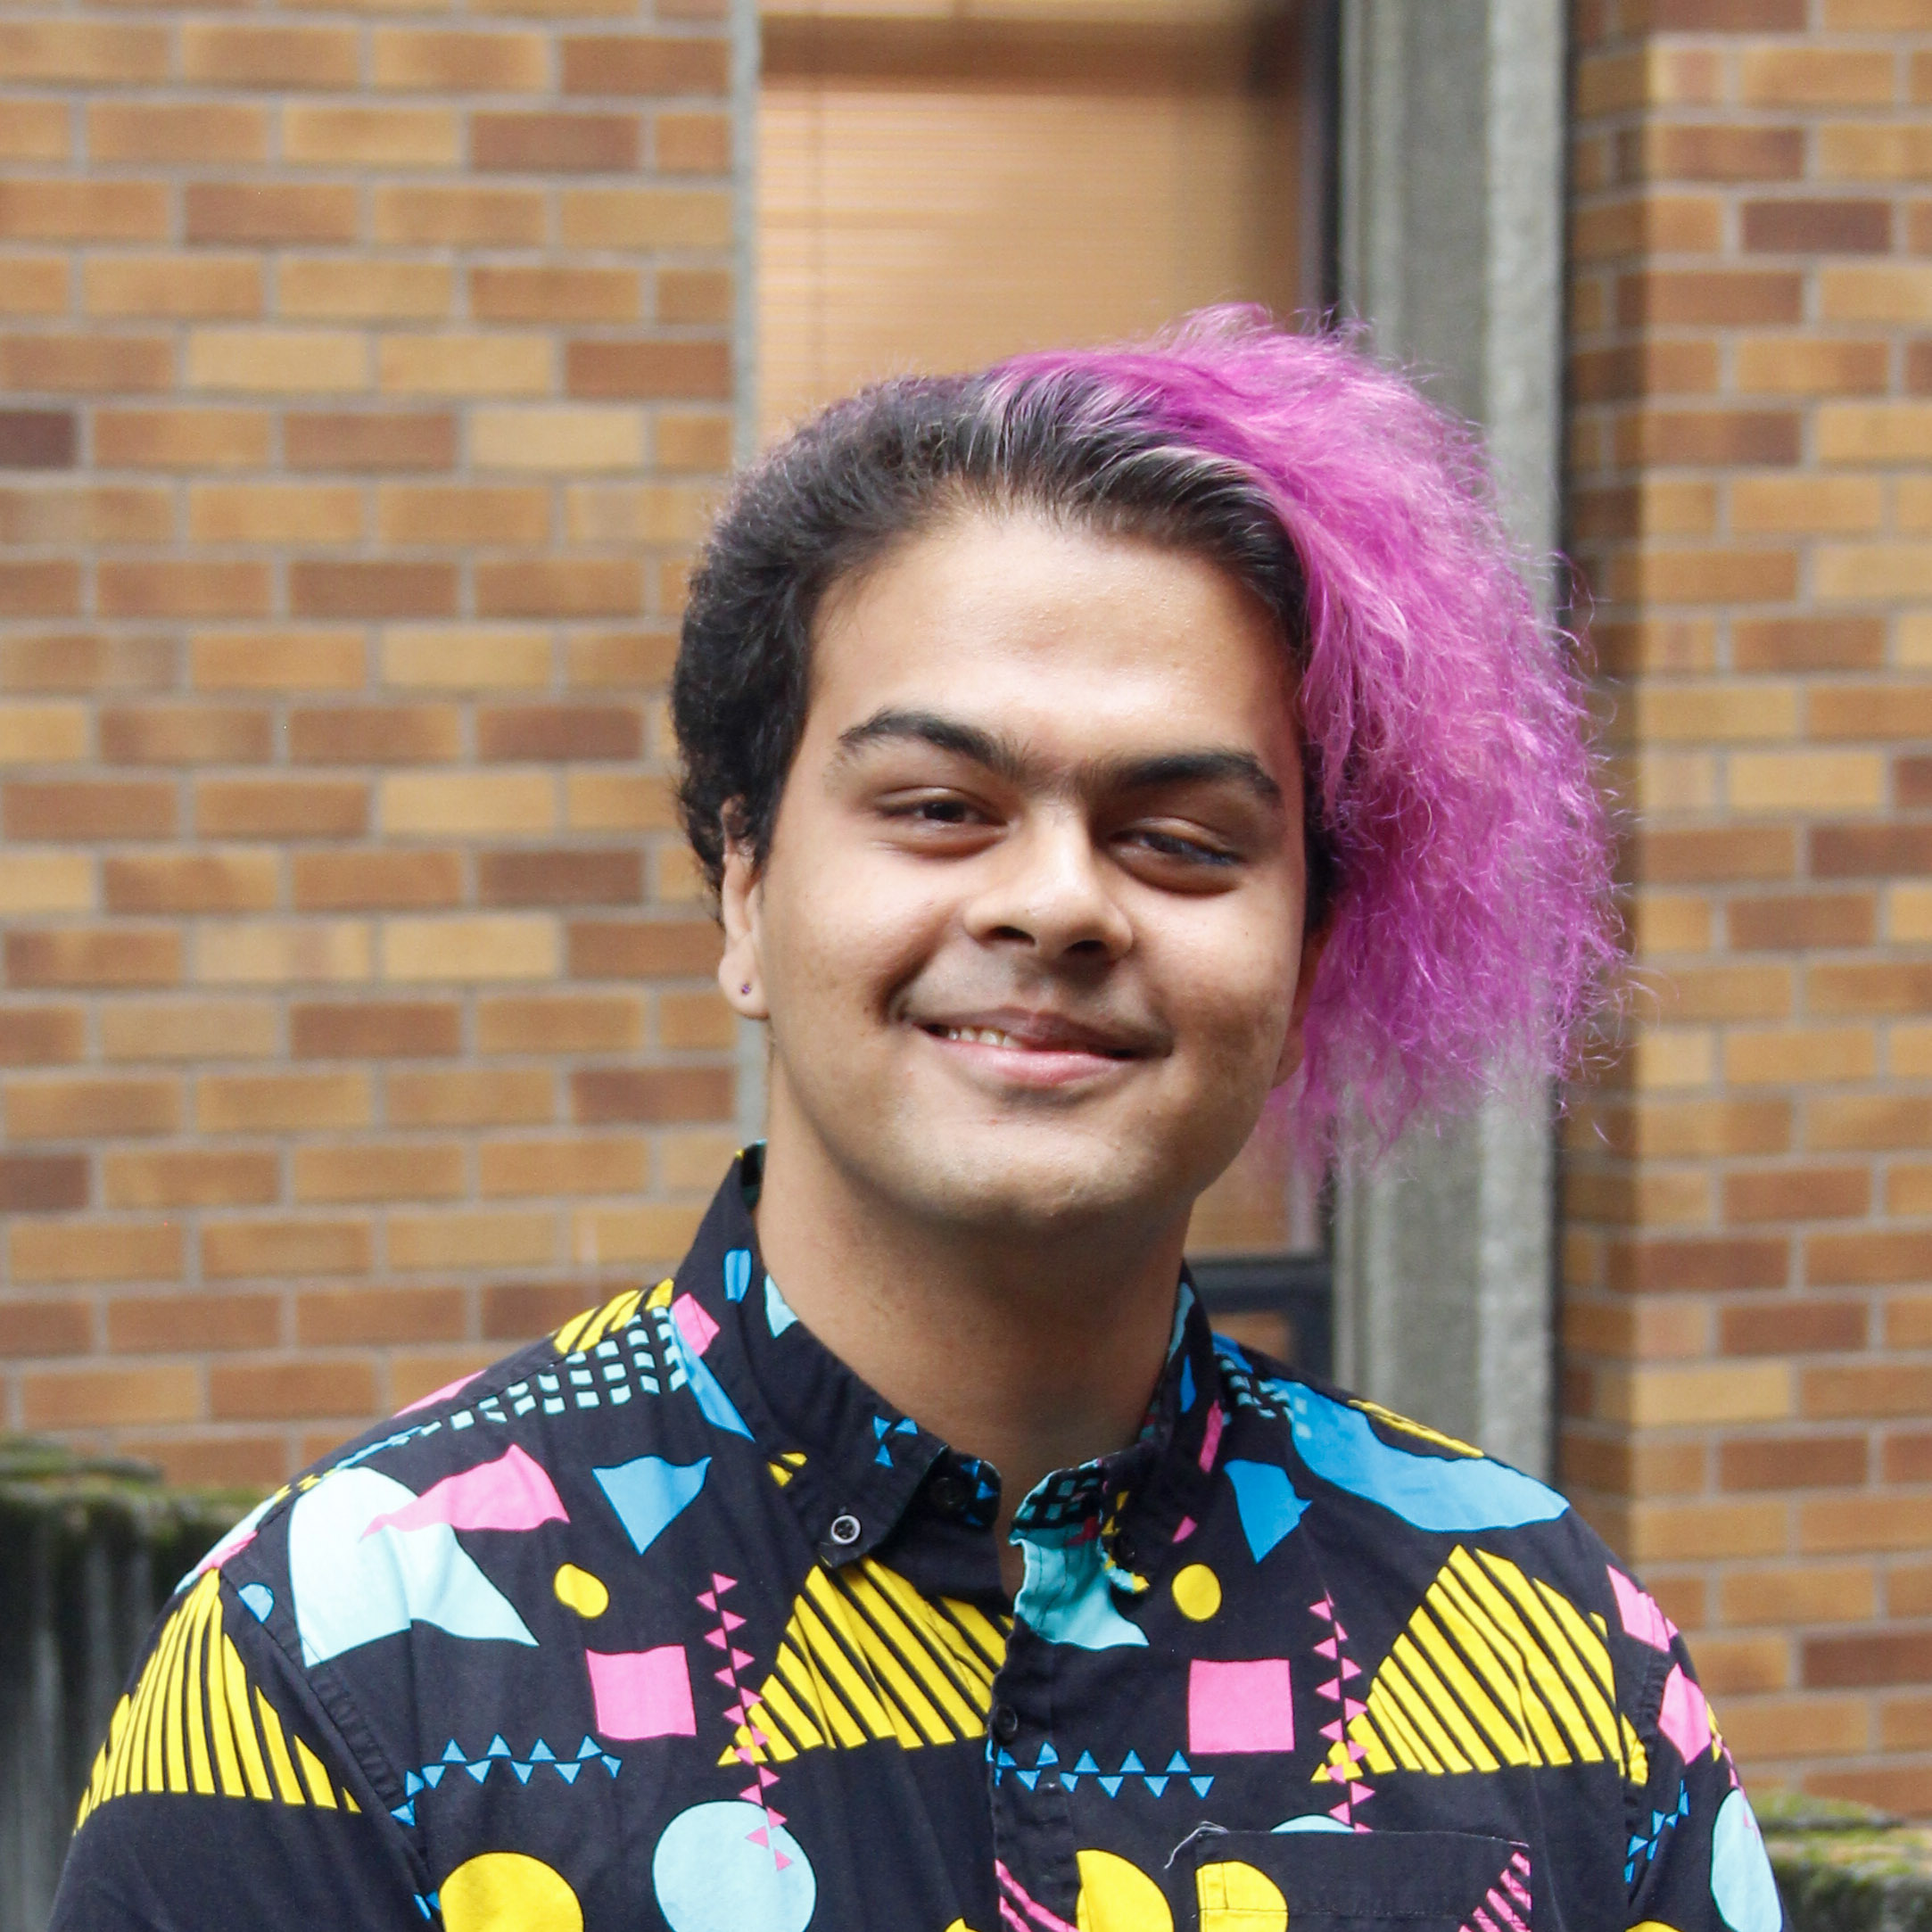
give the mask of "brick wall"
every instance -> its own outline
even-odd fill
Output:
[[[722,0],[398,0],[190,12],[26,4],[0,18],[0,1426],[56,1432],[157,1457],[179,1478],[260,1483],[681,1249],[732,1141],[731,1025],[708,979],[714,943],[671,821],[663,698],[684,563],[731,442],[731,136]]]
[[[1581,0],[1574,16],[1572,546],[1587,566],[1623,793],[1636,811],[1625,866],[1641,981],[1626,1048],[1571,1123],[1568,1152],[1564,1472],[1583,1505],[1689,1631],[1731,1744],[1754,1776],[1932,1812],[1932,6],[1924,0]]]

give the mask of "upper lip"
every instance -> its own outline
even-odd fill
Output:
[[[915,1017],[915,1023],[925,1029],[969,1028],[999,1030],[1031,1051],[1085,1052],[1111,1055],[1144,1055],[1153,1044],[1144,1033],[1102,1022],[1083,1020],[1056,1012],[1009,1007]]]

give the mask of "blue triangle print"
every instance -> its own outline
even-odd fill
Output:
[[[1214,1780],[1212,1775],[1204,1777],[1191,1777],[1189,1780],[1198,1796],[1206,1797]]]
[[[445,1763],[459,1763],[466,1761],[466,1755],[452,1739],[446,1746],[441,1760]]]
[[[1168,1777],[1164,1775],[1148,1775],[1144,1780],[1147,1788],[1151,1794],[1157,1797],[1162,1796],[1169,1780]]]
[[[416,1823],[414,1801],[412,1801],[400,1806],[392,1808],[392,1815],[406,1827],[413,1829]]]
[[[485,1759],[467,1764],[465,1768],[479,1786],[485,1781],[493,1761]]]
[[[1120,1770],[1126,1773],[1138,1774],[1144,1772],[1145,1768],[1136,1753],[1130,1749],[1121,1763]]]
[[[1016,1769],[1016,1775],[1029,1791],[1033,1790],[1036,1788],[1040,1775],[1038,1770]]]
[[[544,1740],[540,1738],[531,1751],[531,1759],[534,1762],[550,1763],[554,1761],[554,1754]]]
[[[1075,1767],[1076,1773],[1097,1773],[1099,1768],[1090,1751],[1083,1751]]]
[[[493,1758],[500,1757],[507,1758],[512,1755],[509,1748],[500,1734],[496,1734],[483,1754],[487,1757]]]
[[[430,1789],[435,1789],[439,1785],[448,1767],[440,1763],[436,1765],[425,1767],[423,1774],[425,1783]]]
[[[512,1762],[512,1768],[521,1784],[527,1785],[534,1767],[533,1763],[525,1763]]]
[[[1097,1780],[1102,1788],[1110,1797],[1117,1797],[1120,1788],[1125,1779],[1119,1775],[1100,1776]]]
[[[582,1767],[579,1763],[558,1763],[555,1767],[558,1773],[567,1784],[574,1785],[576,1777]]]

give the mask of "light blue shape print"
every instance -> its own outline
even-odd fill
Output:
[[[1293,1817],[1271,1829],[1275,1835],[1316,1832],[1337,1832],[1353,1835],[1353,1827],[1326,1814],[1317,1813]]]
[[[1457,1533],[1515,1527],[1559,1517],[1570,1507],[1559,1493],[1508,1467],[1483,1457],[1448,1457],[1393,1449],[1375,1434],[1366,1414],[1299,1383],[1272,1380],[1263,1386],[1287,1406],[1296,1449],[1312,1472],[1340,1489],[1385,1507],[1421,1531]]]
[[[667,1347],[674,1351],[684,1370],[687,1381],[703,1415],[714,1427],[750,1439],[751,1432],[709,1366],[686,1342],[674,1321],[661,1331]]]
[[[704,1485],[711,1458],[706,1457],[690,1465],[678,1465],[656,1456],[645,1456],[619,1466],[595,1469],[591,1472],[622,1523],[637,1552],[641,1555],[698,1495]]]
[[[1713,1832],[1711,1887],[1716,1908],[1731,1932],[1779,1932],[1783,1921],[1779,1893],[1759,1827],[1744,1790],[1734,1788],[1720,1806]]]
[[[772,1822],[770,1813],[746,1800],[723,1800],[693,1805],[673,1819],[661,1836],[652,1860],[652,1881],[658,1909],[673,1932],[805,1932],[817,1902],[815,1875],[806,1854],[786,1828]]]
[[[368,1532],[375,1519],[407,1507],[416,1498],[403,1484],[367,1466],[335,1471],[299,1497],[290,1513],[287,1556],[293,1611],[305,1664],[310,1665],[424,1622],[461,1639],[501,1640],[533,1646],[537,1642],[514,1608],[463,1549],[448,1523],[433,1523],[407,1532],[390,1526]]]
[[[256,1581],[244,1586],[237,1592],[241,1600],[259,1621],[265,1622],[274,1609],[275,1597],[271,1587]]]
[[[769,1332],[774,1338],[782,1333],[797,1320],[797,1317],[787,1302],[772,1276],[768,1272],[764,1281],[765,1308]]]
[[[739,1248],[729,1251],[724,1257],[723,1278],[726,1295],[729,1301],[736,1303],[743,1300],[748,1288],[753,1258],[748,1250]]]
[[[1093,1650],[1148,1644],[1145,1633],[1115,1609],[1099,1540],[1057,1542],[1030,1536],[1014,1538],[1023,1551],[1026,1575],[1015,1606],[1016,1616],[1046,1640]]]
[[[1295,1492],[1286,1471],[1276,1465],[1233,1459],[1224,1466],[1234,1488],[1243,1530],[1255,1561],[1259,1564],[1295,1528],[1309,1504]]]

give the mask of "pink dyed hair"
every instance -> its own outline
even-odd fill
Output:
[[[1041,390],[1069,392],[1064,403],[1155,430],[1160,442],[1244,473],[1288,537],[1303,580],[1303,635],[1296,640],[1300,725],[1323,830],[1338,863],[1327,937],[1307,1016],[1305,1065],[1290,1092],[1294,1137],[1311,1152],[1347,1144],[1382,1147],[1414,1117],[1457,1111],[1494,1090],[1557,1077],[1573,1063],[1617,960],[1607,823],[1593,780],[1582,679],[1573,641],[1540,615],[1500,516],[1477,436],[1342,334],[1298,334],[1272,326],[1259,310],[1205,310],[1144,345],[1023,355],[987,372],[987,385],[1010,409],[1037,407]]]

